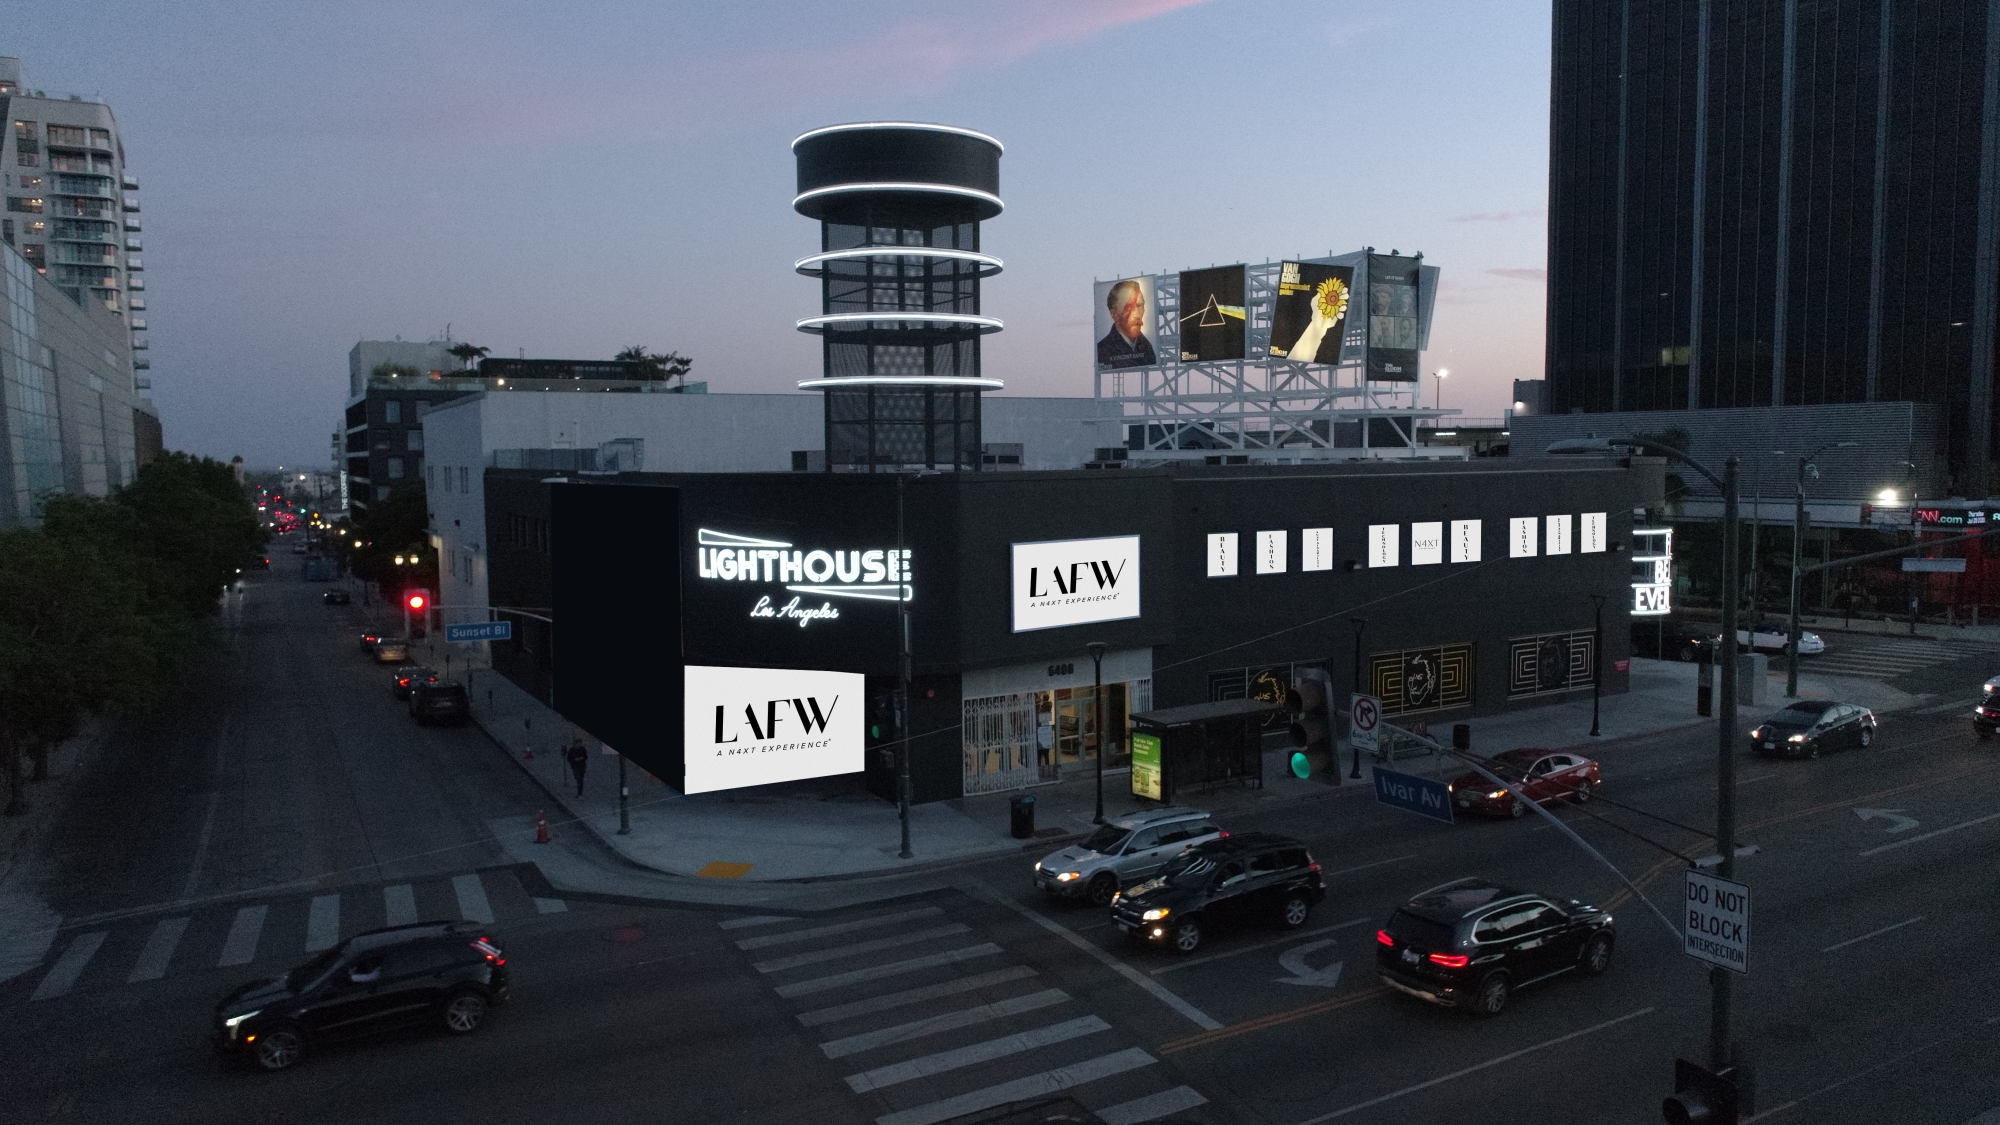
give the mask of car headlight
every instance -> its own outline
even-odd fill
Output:
[[[1062,882],[1067,882],[1075,880],[1081,877],[1081,872],[1070,871],[1061,873],[1056,876],[1057,881]]]
[[[1758,739],[1763,737],[1763,733],[1761,727],[1757,728],[1754,728],[1749,731],[1749,737],[1753,739]]]
[[[1034,869],[1036,871],[1041,871],[1043,868],[1043,864],[1039,861],[1035,864]]]
[[[224,1026],[232,1040],[236,1038],[241,1024],[245,1021],[259,1014],[261,1010],[254,1010],[228,1018],[223,1021]]]
[[[1790,735],[1787,741],[1793,743],[1803,743],[1808,741],[1808,737],[1805,733]]]
[[[1486,795],[1488,799],[1501,799],[1507,795],[1507,790],[1503,789],[1490,792]]]
[[[1158,908],[1145,911],[1142,917],[1142,921],[1157,921],[1166,917],[1170,913],[1170,909],[1166,908]]]

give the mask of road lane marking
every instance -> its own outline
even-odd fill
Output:
[[[43,1000],[62,996],[71,990],[106,938],[108,931],[92,931],[78,935],[73,939],[31,996],[31,1000]]]
[[[462,919],[491,925],[494,918],[483,884],[476,873],[453,876],[452,882]]]
[[[795,954],[752,963],[753,969],[766,974],[823,962],[842,959],[970,932],[970,927],[960,922],[838,947]]]
[[[384,901],[387,926],[396,926],[414,924],[418,919],[412,886],[408,884],[384,886]]]
[[[233,919],[217,963],[218,967],[227,967],[249,963],[254,959],[258,942],[269,909],[265,904],[240,908]]]
[[[991,1086],[964,1094],[878,1117],[875,1125],[929,1125],[1012,1102],[1053,1094],[1105,1078],[1154,1064],[1157,1060],[1140,1048],[1130,1048],[1118,1052]]]
[[[719,923],[720,928],[727,930],[767,925],[781,922],[796,921],[794,916],[759,915],[727,919]]]
[[[1770,774],[1760,775],[1753,777],[1743,778],[1739,778],[1736,783],[1739,786],[1749,784],[1771,779],[1782,775],[1775,773]]]
[[[1891,932],[1924,920],[1924,916],[1920,915],[1902,922],[1896,923],[1844,941],[1839,942],[1824,948],[1822,953],[1829,953]]]
[[[305,952],[315,952],[338,945],[340,896],[336,894],[314,896],[310,903],[305,948]]]
[[[1218,1030],[1222,1024],[1146,975],[1091,942],[1037,911],[993,891],[991,887],[975,881],[973,885],[980,889],[989,899],[1017,912],[1062,939],[1133,983],[1205,1030]]]
[[[220,788],[232,715],[226,711],[218,725],[214,774],[217,788],[211,792],[188,876],[179,900],[183,903],[192,902],[212,838],[214,824],[222,793]]]
[[[1036,970],[1027,966],[1012,966],[1007,968],[844,1004],[801,1013],[796,1017],[803,1026],[818,1026],[864,1015],[876,1013],[1038,975]]]
[[[1138,1125],[1205,1104],[1207,1099],[1189,1086],[1182,1085],[1168,1090],[1097,1110],[1095,1115],[1107,1125]]]
[[[1860,856],[1865,857],[1930,839],[2000,818],[2000,813],[1994,813],[1897,841],[1860,852]]]
[[[890,1027],[833,1040],[821,1044],[822,1051],[831,1060],[889,1045],[971,1026],[1060,1004],[1070,999],[1067,993],[1055,988],[1002,1001],[958,1010]]]
[[[127,979],[127,983],[136,983],[159,979],[163,977],[174,953],[189,924],[190,918],[182,916],[161,920],[151,931],[133,969]]]
[[[1242,1035],[1290,1023],[1387,995],[1390,990],[1385,986],[1377,985],[1370,988],[1268,1015],[1250,1019],[1209,1032],[1166,1043],[1159,1048],[1162,1054],[1174,1054]]]
[[[1315,1125],[1340,1118],[1513,1060],[1537,1051],[1604,1030],[1651,1013],[1656,1009],[1650,1006],[1626,1015],[1520,1049],[1480,1063],[1338,1110],[1302,1121],[1297,1125]]]
[[[855,1093],[862,1093],[1015,1055],[1109,1030],[1111,1026],[1095,1014],[892,1064],[846,1077],[845,1081]]]
[[[773,989],[776,996],[787,999],[924,969],[998,954],[1002,952],[998,945],[989,942],[963,948],[787,984]]]
[[[1416,858],[1415,854],[1390,858],[1345,868],[1325,873],[1325,877],[1329,878]]]
[[[538,897],[534,896],[532,900],[539,914],[547,914],[564,913],[569,911],[565,900]]]
[[[1158,968],[1148,970],[1149,974],[1155,976],[1267,948],[1271,946],[1291,942],[1364,924],[1373,919],[1361,918],[1308,931],[1298,932],[1235,949],[1198,958],[1175,962]]]
[[[919,918],[934,917],[943,913],[939,907],[927,907],[919,909],[853,920],[831,925],[796,931],[763,935],[739,940],[735,943],[740,950],[751,950],[884,926]]]

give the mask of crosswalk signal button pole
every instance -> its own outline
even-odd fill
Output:
[[[1675,1093],[1662,1102],[1663,1116],[1668,1125],[1739,1125],[1738,1091],[1733,1070],[1712,1071],[1686,1060],[1675,1060]]]

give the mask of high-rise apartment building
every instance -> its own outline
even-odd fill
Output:
[[[53,97],[29,86],[22,76],[19,58],[0,57],[0,187],[4,187],[6,210],[0,221],[0,236],[59,289],[78,301],[95,301],[125,320],[135,372],[148,371],[143,267],[136,179],[126,170],[124,150],[110,106],[72,94]],[[139,374],[135,384],[139,390],[150,387],[149,375]]]
[[[1910,403],[1940,419],[1933,458],[1960,494],[1987,496],[1996,448],[1994,401],[1996,313],[2000,313],[2000,20],[1985,0],[1555,0],[1553,31],[1547,372],[1551,413]]]

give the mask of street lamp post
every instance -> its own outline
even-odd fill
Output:
[[[1593,679],[1593,720],[1589,735],[1593,737],[1600,737],[1600,708],[1603,634],[1602,617],[1605,595],[1598,593],[1590,594],[1594,604]]]
[[[1102,660],[1109,646],[1103,642],[1090,642],[1087,646],[1094,663],[1094,697],[1096,740],[1095,758],[1096,764],[1096,808],[1093,824],[1105,824],[1103,785],[1104,760],[1108,745],[1105,723],[1105,712],[1102,673]]]
[[[1739,604],[1736,590],[1739,534],[1738,459],[1727,457],[1720,477],[1676,448],[1642,438],[1622,437],[1610,439],[1569,439],[1553,443],[1545,451],[1552,454],[1607,453],[1619,445],[1639,449],[1684,463],[1716,486],[1723,499],[1721,589],[1723,593],[1721,630],[1729,660],[1725,662],[1718,702],[1717,816],[1716,841],[1718,857],[1717,875],[1727,881],[1734,878],[1736,815],[1736,783],[1735,770],[1738,661],[1734,646]],[[1733,982],[1733,972],[1716,965],[1709,970],[1711,992],[1710,1065],[1718,1070],[1731,1066],[1730,1030]]]
[[[1363,633],[1367,623],[1365,618],[1353,617],[1349,619],[1354,631],[1353,644],[1353,693],[1359,695],[1363,690],[1362,660],[1363,656]],[[1350,729],[1350,741],[1353,745],[1353,758],[1351,779],[1359,779],[1361,775],[1361,753],[1359,745],[1353,738]],[[1338,780],[1337,760],[1332,775]]]
[[[1434,409],[1441,409],[1441,389],[1443,380],[1448,377],[1449,372],[1445,369],[1438,369],[1434,374],[1435,384]]]
[[[1807,472],[1813,468],[1811,461],[1828,449],[1857,447],[1858,443],[1850,441],[1826,444],[1798,458],[1790,579],[1786,697],[1798,698],[1798,670],[1801,635],[1799,604],[1801,577],[1801,546],[1807,527],[1806,496],[1805,488]]]

